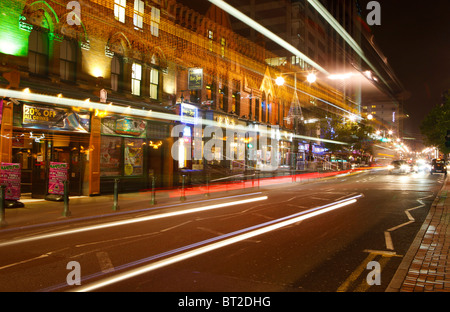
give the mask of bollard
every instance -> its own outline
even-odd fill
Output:
[[[187,176],[183,175],[182,178],[182,182],[181,195],[180,199],[181,201],[185,201],[186,200],[185,191],[185,177]]]
[[[0,188],[0,197],[1,195],[0,202],[0,227],[6,226],[7,224],[7,222],[5,220],[5,185],[1,185]]]
[[[63,215],[64,217],[68,217],[72,214],[71,213],[69,209],[69,197],[68,182],[66,179],[64,182],[64,193],[63,197],[64,201],[64,206]]]
[[[152,189],[151,204],[154,205],[156,204],[155,187],[155,183],[156,179],[155,176],[152,176]]]
[[[118,187],[119,179],[115,178],[117,179],[114,179],[114,199],[113,210],[115,211],[119,210],[118,199]]]
[[[206,179],[206,190],[205,197],[209,197],[210,196],[209,191],[209,178],[210,180],[209,174],[207,174]]]

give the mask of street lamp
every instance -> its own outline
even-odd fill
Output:
[[[307,80],[309,83],[313,83],[316,82],[317,78],[315,74],[314,73],[310,73],[309,75],[308,73]]]

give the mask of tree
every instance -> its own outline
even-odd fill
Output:
[[[324,138],[325,138],[342,142],[347,143],[347,145],[338,145],[328,143],[324,145],[331,151],[346,151],[359,150],[371,153],[372,147],[370,135],[375,130],[371,126],[362,121],[359,123],[341,118],[328,119],[329,124],[324,134]]]
[[[425,117],[420,126],[420,131],[424,136],[426,145],[434,146],[438,147],[440,151],[446,155],[450,152],[450,148],[445,146],[445,138],[448,130],[450,130],[450,89],[444,93],[443,98],[443,102],[439,105],[435,106],[426,117]]]

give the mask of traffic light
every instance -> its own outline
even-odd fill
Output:
[[[450,148],[450,130],[447,130],[446,141],[446,147]]]

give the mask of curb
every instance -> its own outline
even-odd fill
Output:
[[[414,240],[403,259],[390,283],[384,292],[399,292],[406,277],[408,273],[410,267],[421,245],[422,241],[435,213],[436,208],[440,198],[442,191],[446,185],[448,177],[446,178],[441,188],[437,194],[430,208],[430,210],[425,220],[417,234]]]

